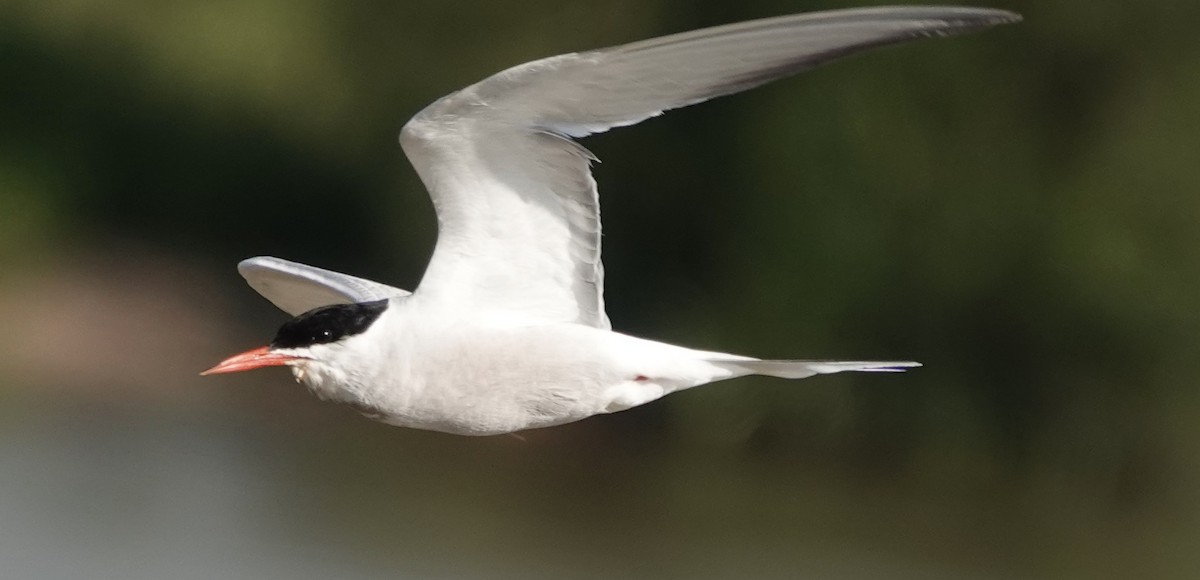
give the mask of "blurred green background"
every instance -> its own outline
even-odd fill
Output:
[[[281,371],[200,380],[195,374],[224,356],[265,342],[285,317],[243,284],[233,265],[249,255],[274,255],[413,288],[436,236],[432,208],[395,141],[403,121],[433,99],[508,66],[544,56],[756,17],[851,6],[840,0],[592,0],[292,1],[6,0],[0,6],[0,548],[5,578],[795,578],[1195,578],[1200,571],[1200,136],[1200,3],[1055,0],[996,4],[1025,14],[1026,22],[965,37],[927,41],[859,56],[779,83],[590,139],[605,212],[608,310],[616,328],[653,339],[768,357],[912,358],[927,366],[902,376],[825,376],[801,382],[744,379],[689,391],[632,411],[509,438],[472,439],[386,427],[313,398]]]

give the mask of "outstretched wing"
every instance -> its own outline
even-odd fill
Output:
[[[336,304],[366,302],[411,294],[406,291],[371,281],[311,266],[272,257],[254,257],[238,263],[238,271],[255,290],[285,312],[295,316],[321,306]]]
[[[600,225],[597,190],[588,166],[594,158],[571,139],[636,123],[670,109],[745,90],[864,49],[925,37],[955,34],[1019,20],[1019,15],[999,10],[943,7],[897,7],[835,11],[765,19],[694,31],[591,52],[565,54],[513,67],[433,103],[407,123],[401,135],[402,146],[430,193],[439,221],[439,239],[416,296],[443,304],[444,309],[476,313],[498,311],[534,320],[574,322],[608,328],[603,305]]]

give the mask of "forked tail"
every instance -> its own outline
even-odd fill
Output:
[[[902,372],[908,368],[921,367],[920,363],[909,361],[848,361],[800,360],[709,359],[710,363],[734,373],[734,376],[760,375],[791,379],[801,379],[820,374],[829,374],[847,371],[872,372]]]

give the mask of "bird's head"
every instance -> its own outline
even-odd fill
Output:
[[[388,307],[389,301],[385,299],[371,302],[323,306],[301,314],[282,325],[269,345],[244,352],[228,358],[200,374],[204,375],[244,371],[271,366],[289,366],[297,380],[316,390],[327,391],[332,387],[350,382],[353,376],[361,372],[364,360],[371,358],[371,343],[362,338]]]

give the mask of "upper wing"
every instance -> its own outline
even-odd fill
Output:
[[[238,271],[247,281],[251,287],[282,310],[295,316],[317,307],[335,304],[365,302],[400,296],[407,296],[409,292],[367,280],[273,257],[254,257],[238,263]]]
[[[897,7],[844,10],[757,20],[678,34],[596,51],[561,55],[513,67],[433,103],[405,125],[400,142],[430,193],[439,221],[439,239],[417,295],[445,302],[447,308],[502,311],[537,320],[568,321],[608,328],[603,306],[600,226],[596,186],[589,170],[590,154],[570,139],[633,124],[670,109],[745,90],[864,49],[924,37],[949,35],[1020,20],[1017,14],[999,10],[945,7]]]

